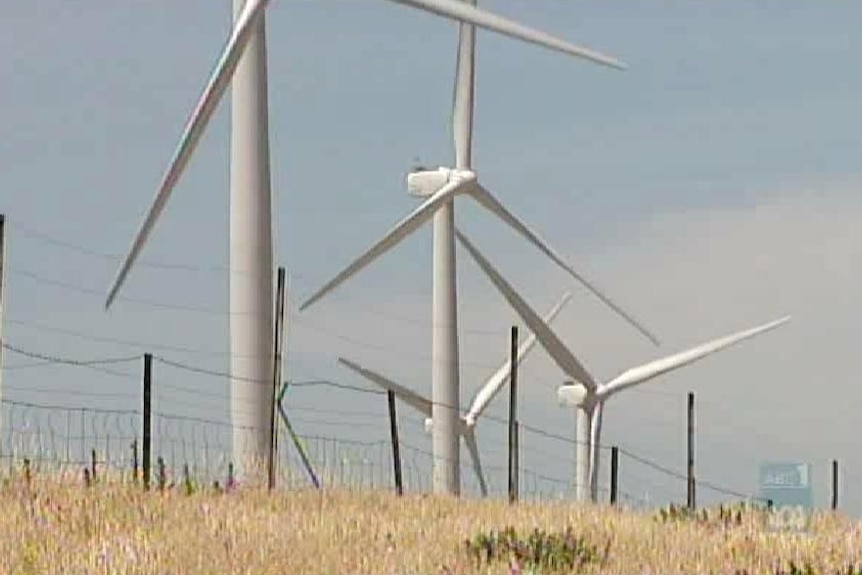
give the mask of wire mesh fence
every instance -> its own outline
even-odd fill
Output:
[[[137,410],[44,404],[5,399],[0,402],[0,461],[7,470],[13,470],[26,459],[36,471],[96,469],[97,474],[109,473],[130,478],[142,468],[142,413]],[[315,476],[323,487],[338,487],[356,490],[396,490],[392,445],[390,439],[364,440],[341,436],[297,434],[298,447],[281,429],[276,462],[278,488],[287,489],[305,488],[313,483],[299,455],[299,447],[305,451]],[[152,474],[161,473],[169,486],[186,479],[205,485],[225,485],[230,481],[234,455],[231,448],[233,428],[229,422],[174,414],[154,413],[152,427]],[[539,471],[537,466],[525,465],[518,470],[519,499],[528,501],[574,500],[575,492],[573,477]],[[403,488],[406,493],[426,493],[432,491],[434,455],[428,450],[403,441],[399,444]],[[644,485],[643,472],[639,477],[625,471],[617,495],[618,503],[627,507],[646,508],[657,505],[661,500],[637,495]],[[508,496],[507,470],[504,466],[486,464],[483,468],[487,484],[487,497],[504,499]],[[462,496],[480,497],[479,482],[469,461],[460,460]],[[684,484],[685,476],[624,450],[623,454],[633,463],[660,474],[668,475]],[[600,501],[608,501],[610,496],[610,478],[600,478],[597,490]],[[557,442],[574,440],[533,428],[534,435]],[[732,499],[746,499],[745,494],[714,486]],[[668,500],[684,499],[684,491],[668,493]],[[541,456],[555,457],[549,447]],[[574,461],[566,461],[564,467],[574,469]]]

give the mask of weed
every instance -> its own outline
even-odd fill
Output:
[[[606,555],[610,547],[605,547],[605,554],[601,554],[596,546],[588,542],[586,538],[576,535],[571,525],[562,532],[548,532],[535,528],[526,536],[519,536],[515,528],[510,525],[500,531],[491,530],[487,533],[481,532],[473,538],[465,541],[465,547],[478,566],[500,562],[508,562],[515,568],[525,567],[553,572],[570,572],[574,569],[578,570],[589,564],[601,562]]]

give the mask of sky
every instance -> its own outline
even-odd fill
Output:
[[[862,391],[854,378],[862,316],[854,305],[862,283],[856,237],[862,221],[858,100],[862,78],[852,72],[862,53],[859,3],[518,1],[492,0],[481,6],[626,61],[628,71],[610,70],[480,30],[478,37],[474,165],[484,185],[662,339],[656,349],[503,225],[466,199],[457,204],[457,222],[537,310],[546,310],[563,291],[574,287],[575,297],[553,326],[597,377],[610,378],[630,366],[727,333],[791,313],[790,324],[611,400],[606,409],[604,441],[674,470],[685,470],[685,394],[696,392],[698,476],[744,494],[756,492],[759,462],[774,459],[812,462],[818,505],[827,504],[830,460],[840,460],[842,506],[858,516],[862,507],[862,463],[853,422]],[[105,313],[103,297],[151,199],[184,123],[226,38],[231,15],[229,1],[66,2],[43,0],[6,6],[0,25],[0,208],[8,219],[4,340],[22,349],[75,360],[126,357],[149,351],[169,360],[223,373],[228,367],[228,97],[223,101],[117,305]],[[453,160],[450,119],[456,28],[448,21],[381,0],[273,1],[267,13],[276,263],[289,269],[291,306],[286,371],[292,381],[326,378],[354,386],[368,385],[335,363],[342,354],[430,396],[430,227],[425,227],[314,307],[299,314],[298,305],[416,205],[405,189],[405,174],[414,164],[449,165]],[[120,376],[65,365],[29,366],[31,359],[6,351],[3,399],[52,405],[136,408],[140,402],[139,363],[119,364]],[[462,400],[464,404],[507,353],[509,326],[519,321],[463,250],[458,252]],[[386,439],[385,404],[378,396],[309,387],[290,391],[288,403],[300,432],[334,438]],[[156,404],[170,412],[226,421],[228,380],[157,363]],[[569,438],[575,417],[556,403],[555,390],[564,377],[538,346],[521,368],[523,422]],[[624,457],[620,488],[641,499],[684,498],[684,483]],[[569,481],[574,446],[527,433],[523,460],[534,472]],[[480,421],[479,442],[488,467],[505,465],[505,427]],[[404,406],[399,414],[407,442],[430,451],[421,421]],[[507,407],[503,393],[488,412],[503,417]]]

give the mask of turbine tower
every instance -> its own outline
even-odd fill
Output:
[[[508,380],[512,363],[508,358],[486,381],[474,396],[469,408],[463,416],[459,416],[459,424],[458,433],[463,439],[470,455],[474,471],[483,497],[487,496],[487,485],[482,469],[478,446],[475,435],[475,427],[478,420]],[[409,405],[425,415],[425,432],[433,430],[433,401],[392,380],[387,377],[344,358],[339,358],[340,363],[378,385],[393,392]],[[520,365],[524,358],[534,346],[537,340],[535,334],[531,334],[519,345],[516,356],[516,365]],[[546,315],[543,319],[546,323],[551,323],[566,303],[571,299],[571,293],[567,292],[563,296]]]
[[[266,54],[265,14],[261,12],[235,72],[231,86],[230,206],[229,327],[230,335],[231,411],[234,457],[242,473],[262,465],[270,446],[268,422],[273,410],[270,387],[261,383],[271,381],[273,365],[273,262],[267,73]],[[235,18],[239,16],[247,0],[233,0]]]
[[[244,461],[264,461],[269,443],[268,415],[273,407],[263,382],[269,382],[272,372],[272,243],[268,127],[266,51],[264,12],[270,0],[233,0],[234,26],[203,91],[186,125],[150,208],[139,229],[108,293],[105,308],[109,308],[120,290],[175,188],[228,85],[232,82],[231,144],[230,259],[231,402],[235,462],[242,471]],[[456,0],[389,0],[454,20],[465,21],[508,36],[617,67],[622,65],[612,59],[578,47],[533,29]]]
[[[457,284],[456,279],[454,198],[459,195],[467,195],[508,224],[656,344],[656,338],[645,328],[578,273],[534,232],[507,210],[497,198],[479,184],[472,166],[472,146],[475,82],[475,26],[461,22],[459,33],[452,116],[455,162],[455,168],[442,167],[432,170],[421,168],[407,175],[407,188],[412,195],[425,198],[424,202],[363,254],[305,301],[299,308],[303,311],[399,242],[428,220],[433,218],[432,363],[432,390],[434,474],[433,483],[435,492],[456,494],[460,492],[459,419],[456,407],[460,404],[459,361],[457,326]],[[624,68],[619,63],[609,58],[580,50],[565,49],[564,53],[616,68]],[[476,0],[462,0],[463,9],[475,9]],[[542,41],[537,43],[547,48],[558,49],[555,45]]]
[[[628,370],[606,383],[598,382],[541,318],[532,309],[462,232],[456,231],[458,239],[486,275],[519,315],[560,368],[574,382],[558,389],[559,401],[577,408],[576,452],[576,496],[578,500],[595,499],[597,492],[597,473],[602,411],[604,402],[612,396],[628,388],[644,383],[670,371],[675,370],[742,341],[776,328],[790,320],[789,316],[720,338]]]

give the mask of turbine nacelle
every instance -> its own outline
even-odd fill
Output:
[[[459,182],[476,179],[475,173],[469,170],[457,170],[444,167],[439,167],[436,169],[429,169],[422,167],[418,167],[407,174],[407,188],[410,195],[417,197],[426,198],[431,196],[448,184],[452,182]]]
[[[595,402],[595,397],[583,384],[570,381],[559,387],[557,391],[558,401],[559,405],[569,407],[583,408],[589,410]]]

